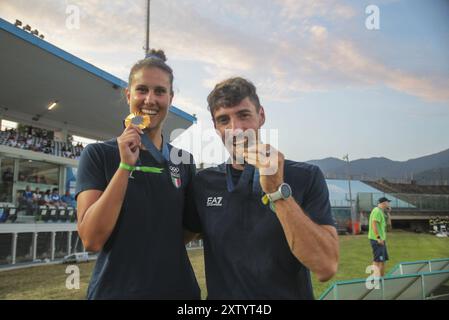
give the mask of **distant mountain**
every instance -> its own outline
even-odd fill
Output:
[[[415,179],[418,184],[427,184],[425,183],[435,184],[448,185],[449,183],[449,167],[445,167],[447,168],[439,168],[427,170],[419,173],[414,176],[414,181]]]
[[[350,174],[354,179],[378,179],[382,178],[399,180],[400,179],[409,180],[413,179],[423,183],[440,180],[449,180],[449,149],[441,152],[418,158],[405,161],[395,161],[382,157],[355,160],[350,162],[349,166]],[[335,158],[326,158],[321,160],[312,160],[306,162],[319,166],[327,178],[333,178],[346,179],[348,167],[345,161]]]
[[[330,171],[336,168],[343,166],[345,163],[345,161],[335,158],[331,157],[320,160],[313,160],[307,161],[308,163],[316,165],[320,167],[323,172],[326,171]]]

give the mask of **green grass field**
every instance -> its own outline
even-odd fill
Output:
[[[61,265],[43,266],[11,271],[0,272],[0,299],[84,299],[94,263],[79,264],[80,270],[80,290],[68,290],[65,286],[67,276],[65,272],[67,265]],[[387,265],[387,271],[391,269],[394,265],[402,261],[424,260],[449,257],[449,238],[439,238],[426,234],[418,234],[399,231],[389,233],[387,241],[390,259]],[[364,272],[367,266],[371,264],[371,250],[366,235],[357,236],[340,236],[340,261],[338,274],[328,283],[320,283],[312,276],[315,295],[317,299],[323,291],[334,281],[341,280],[347,280],[355,278],[365,278],[369,275]],[[206,291],[203,258],[203,250],[190,250],[189,254],[202,291],[202,298],[206,298]]]

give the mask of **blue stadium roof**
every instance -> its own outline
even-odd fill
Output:
[[[61,123],[66,123],[70,132],[102,139],[117,134],[121,127],[121,120],[126,116],[127,110],[121,90],[127,86],[126,82],[95,66],[27,32],[0,18],[0,49],[2,60],[0,68],[0,85],[4,88],[0,101],[4,117],[8,117],[15,121],[32,122],[35,115],[45,113],[40,122],[48,126],[61,127]],[[166,123],[169,123],[169,131],[178,128],[186,128],[196,122],[196,118],[173,105]],[[52,98],[59,99],[62,111],[46,112],[45,107]],[[23,75],[27,75],[25,84],[28,92],[32,92],[32,95],[25,95],[18,89],[24,86]],[[97,121],[89,121],[93,117]],[[71,92],[67,92],[69,87]],[[97,118],[101,114],[101,119]]]

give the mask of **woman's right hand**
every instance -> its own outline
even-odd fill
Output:
[[[119,149],[121,162],[129,165],[134,166],[136,163],[139,156],[141,140],[140,134],[144,134],[142,130],[136,126],[131,125],[123,131],[122,135],[117,138],[118,145]]]

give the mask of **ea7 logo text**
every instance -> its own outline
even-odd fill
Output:
[[[221,208],[222,204],[222,201],[223,197],[208,197],[207,200],[206,206],[209,207],[220,206]]]

